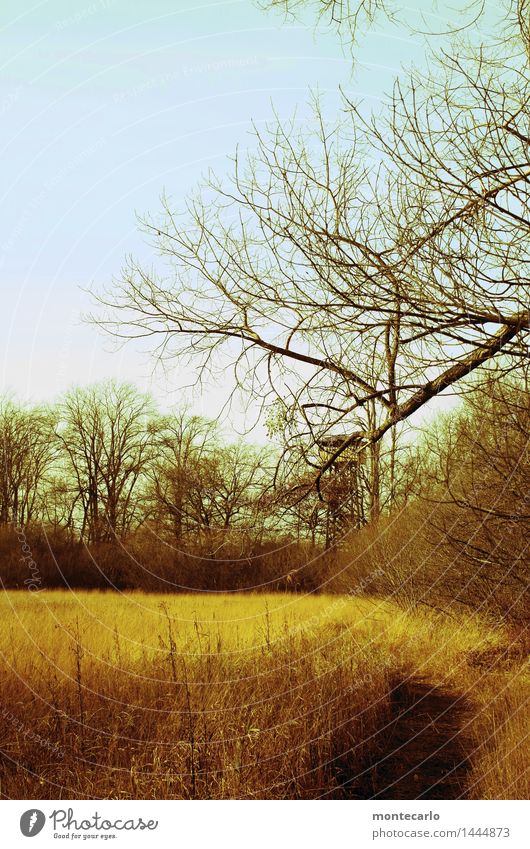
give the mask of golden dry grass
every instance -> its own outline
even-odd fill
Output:
[[[378,760],[386,756],[392,719],[392,692],[397,682],[419,681],[460,694],[467,711],[457,730],[468,750],[470,765],[459,793],[475,798],[527,798],[530,756],[525,722],[529,688],[528,664],[517,644],[503,656],[510,636],[472,616],[449,618],[430,612],[405,612],[389,601],[345,597],[248,594],[158,596],[134,592],[123,594],[53,591],[36,594],[5,592],[0,599],[0,637],[2,674],[0,760],[1,793],[4,798],[337,798],[370,796]]]

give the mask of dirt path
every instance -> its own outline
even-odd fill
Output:
[[[462,729],[469,714],[467,702],[463,696],[441,687],[436,687],[425,681],[416,679],[404,680],[394,684],[391,700],[392,725],[384,732],[384,754],[371,768],[372,798],[417,799],[453,799],[465,796],[465,780],[470,767],[468,757],[470,745]]]
[[[357,763],[357,774],[346,780],[344,788],[349,798],[382,799],[448,799],[465,798],[467,774],[470,768],[469,757],[471,743],[464,729],[470,713],[465,697],[446,688],[434,685],[422,679],[403,677],[393,682],[390,706],[390,721],[376,737],[373,756],[367,766],[359,775]]]

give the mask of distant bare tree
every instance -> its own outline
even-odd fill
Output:
[[[56,533],[62,529],[73,540],[76,536],[76,515],[78,511],[78,498],[71,478],[65,468],[64,458],[61,451],[46,482],[42,507],[42,518],[46,525]]]
[[[151,455],[151,443],[150,424],[153,407],[151,399],[130,386],[109,382],[84,389],[78,388],[68,392],[60,406],[60,420],[57,431],[72,478],[72,499],[74,507],[81,512],[81,536],[89,542],[107,541],[126,534],[138,513],[137,488]]]
[[[24,525],[39,517],[41,506],[42,486],[54,460],[57,448],[54,438],[54,414],[46,409],[26,407],[5,396],[0,399],[0,526],[12,522]]]
[[[520,377],[505,378],[491,371],[486,381],[467,397],[462,409],[442,426],[436,428],[425,449],[431,457],[424,479],[424,496],[430,504],[429,540],[438,539],[441,550],[446,552],[449,576],[458,571],[458,581],[452,580],[452,591],[458,600],[466,602],[470,599],[475,603],[496,601],[500,610],[513,605],[512,617],[516,609],[528,613],[528,605],[525,601],[530,580],[528,530],[530,526],[530,388],[527,371]]]
[[[252,446],[241,441],[229,445],[219,446],[206,462],[200,464],[197,477],[190,493],[190,499],[193,504],[204,528],[227,530],[231,528],[240,528],[251,529],[259,538],[261,523],[259,505],[264,490],[269,487],[272,474],[272,465],[266,451]]]
[[[200,523],[195,507],[192,503],[191,494],[196,486],[202,464],[214,455],[218,440],[217,428],[215,423],[202,417],[190,414],[184,409],[173,414],[159,417],[153,426],[154,456],[148,472],[150,482],[148,495],[153,504],[152,511],[155,519],[163,530],[169,525],[174,542],[180,544],[189,531]]]
[[[233,529],[248,529],[257,540],[267,515],[258,509],[264,490],[269,487],[272,474],[272,463],[266,451],[241,442],[230,444],[223,444],[217,423],[189,413],[185,409],[158,419],[153,427],[154,443],[154,458],[148,473],[149,481],[148,497],[152,504],[151,513],[159,530],[169,531],[173,542],[177,545],[211,539],[217,540],[218,535]]]

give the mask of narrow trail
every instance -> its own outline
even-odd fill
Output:
[[[391,699],[392,724],[385,732],[386,743],[383,756],[372,768],[372,798],[417,799],[456,799],[465,795],[465,780],[470,767],[468,756],[470,745],[462,729],[469,714],[467,703],[463,696],[442,687],[435,687],[422,679],[402,680],[394,686]]]
[[[403,678],[393,682],[390,706],[390,722],[376,737],[373,755],[361,777],[351,780],[349,798],[382,799],[449,799],[466,798],[466,779],[470,768],[469,755],[473,744],[466,733],[465,726],[470,714],[469,704],[463,695],[442,686],[435,686],[422,678]]]

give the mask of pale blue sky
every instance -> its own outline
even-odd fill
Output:
[[[389,90],[401,63],[423,62],[423,44],[382,22],[362,39],[356,75],[334,32],[315,31],[312,20],[285,23],[280,15],[261,11],[249,0],[203,3],[186,0],[49,0],[37,3],[3,0],[0,15],[0,139],[2,179],[0,270],[2,293],[0,378],[3,388],[12,388],[23,398],[50,400],[72,383],[85,383],[111,376],[151,388],[163,405],[179,401],[178,387],[189,381],[189,374],[151,375],[152,363],[131,345],[117,354],[96,330],[81,323],[80,314],[91,306],[81,287],[106,285],[119,271],[126,253],[149,256],[136,227],[135,212],[157,211],[162,189],[173,198],[176,208],[209,165],[223,174],[236,144],[248,145],[251,119],[258,123],[271,119],[273,103],[280,116],[289,117],[296,107],[302,121],[310,87],[327,92],[330,115],[337,108],[339,84],[347,91],[375,100]],[[206,398],[196,400],[196,408],[213,415],[223,399],[223,391],[211,389]],[[413,0],[409,7],[424,8],[423,0]],[[448,12],[452,4],[439,3]]]

